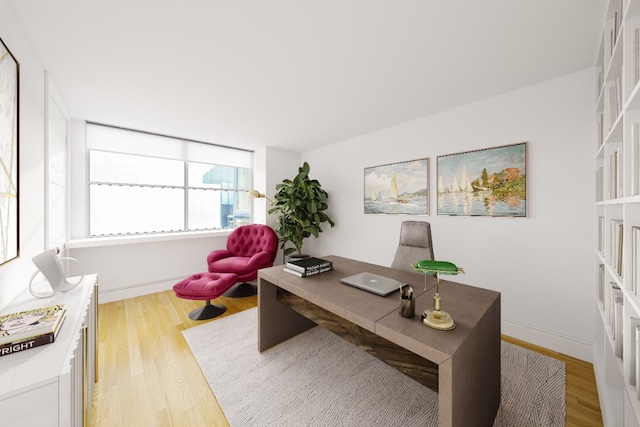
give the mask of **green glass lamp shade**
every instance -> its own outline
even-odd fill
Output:
[[[450,262],[445,261],[429,260],[420,260],[413,266],[412,266],[415,271],[422,273],[431,274],[435,274],[456,275],[460,273],[464,273],[463,269],[458,267],[454,264]]]

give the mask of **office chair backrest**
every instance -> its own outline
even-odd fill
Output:
[[[430,260],[434,260],[434,255],[430,225],[428,222],[420,221],[404,221],[401,225],[399,244],[394,257],[391,267],[397,269],[408,271],[415,271],[410,267],[418,261],[426,259]]]

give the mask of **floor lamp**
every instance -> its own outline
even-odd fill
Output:
[[[271,206],[273,206],[274,202],[263,193],[261,193],[257,190],[253,189],[249,192],[249,198],[255,199],[258,198],[263,198],[270,202]],[[285,263],[285,259],[284,246],[282,249],[283,262],[283,266]],[[283,222],[284,220],[284,213],[281,209],[282,216],[281,217]]]

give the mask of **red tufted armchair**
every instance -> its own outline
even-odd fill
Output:
[[[268,226],[260,224],[250,224],[237,227],[228,237],[226,248],[212,251],[207,257],[208,271],[214,273],[232,273],[238,276],[238,284],[223,295],[230,297],[238,297],[256,294],[256,286],[241,282],[257,280],[257,273],[259,269],[272,266],[278,251],[278,238],[273,229]]]

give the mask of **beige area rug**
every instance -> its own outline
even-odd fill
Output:
[[[267,426],[404,426],[437,426],[437,394],[327,330],[316,327],[262,353],[257,352],[257,309],[254,308],[183,331],[184,335],[210,386],[232,427]],[[565,426],[565,366],[563,362],[502,341],[502,361],[501,404],[494,426],[507,427]]]

